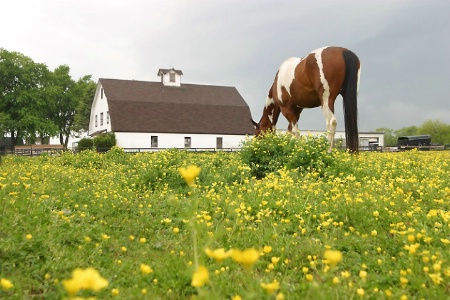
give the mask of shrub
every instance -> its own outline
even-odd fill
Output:
[[[117,143],[115,135],[113,132],[109,132],[95,137],[93,138],[85,138],[81,139],[78,143],[78,150],[81,151],[95,148],[98,152],[105,152],[111,149]]]
[[[106,133],[95,137],[94,140],[94,144],[98,152],[105,152],[111,149],[117,143],[115,135],[113,132],[109,132],[111,133]]]
[[[83,138],[78,141],[78,145],[77,147],[78,151],[82,151],[90,149],[93,149],[93,139],[91,138]]]
[[[295,138],[289,134],[267,133],[259,137],[248,140],[244,143],[240,153],[242,161],[250,167],[252,175],[261,178],[265,177],[268,173],[277,171],[284,167],[288,169],[297,169],[301,172],[309,171],[313,170],[321,172],[326,167],[333,163],[333,154],[327,153],[328,143],[325,136],[315,137],[311,135]]]

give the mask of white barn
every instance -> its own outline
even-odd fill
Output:
[[[246,137],[254,133],[249,107],[235,88],[231,87],[185,84],[181,84],[182,71],[173,69],[159,69],[158,74],[161,78],[161,82],[152,82],[129,80],[105,79],[99,79],[91,110],[89,129],[89,135],[93,136],[106,132],[115,132],[118,146],[126,149],[173,148],[239,148]]]

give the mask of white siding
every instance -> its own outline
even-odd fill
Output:
[[[366,132],[359,132],[359,142],[360,146],[365,147],[366,147],[372,144],[378,144],[378,146],[384,147],[384,133]],[[311,131],[301,130],[299,135],[308,135],[319,136],[326,135],[326,131],[316,131],[318,130]],[[341,139],[345,141],[345,131],[336,131],[335,138],[335,140],[341,140]],[[281,132],[287,132],[284,130],[278,130]]]
[[[178,86],[178,88],[181,84],[181,76],[177,73],[176,72],[171,70],[162,76],[162,83],[166,86]],[[170,75],[174,76],[174,81],[170,81]]]
[[[89,127],[89,134],[99,131],[105,130],[110,133],[111,129],[111,118],[108,125],[108,117],[109,109],[107,99],[102,87],[101,84],[98,84],[91,110],[90,120]],[[101,115],[103,112],[103,123],[101,126]],[[97,116],[97,125],[96,123],[95,116]]]
[[[117,145],[122,148],[151,148],[151,136],[158,136],[158,148],[184,148],[185,146],[184,142],[186,137],[191,137],[191,148],[216,148],[217,138],[222,137],[222,148],[240,148],[242,143],[246,138],[246,136],[240,135],[224,135],[202,134],[182,134],[160,133],[143,133],[121,132],[115,132]]]

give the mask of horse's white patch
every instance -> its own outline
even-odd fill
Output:
[[[326,120],[326,126],[327,130],[328,140],[330,147],[328,151],[331,152],[332,149],[334,144],[334,138],[336,130],[337,122],[337,120],[334,114],[330,109],[327,102],[322,107],[322,112]]]
[[[267,97],[266,101],[266,105],[265,106],[266,110],[268,109],[270,105],[274,104],[273,98]],[[272,124],[273,124],[273,114],[274,110],[272,108],[272,110],[268,116],[269,119]]]
[[[328,101],[330,94],[330,88],[327,80],[325,77],[323,69],[322,54],[323,50],[329,47],[323,47],[318,49],[317,49],[312,52],[315,56],[319,70],[320,76],[320,80],[323,86],[324,90],[322,97],[322,104],[325,106],[328,102]]]
[[[293,135],[298,136],[299,134],[298,122],[294,122],[296,123],[291,123],[291,129],[292,127],[291,131]]]
[[[290,86],[295,77],[295,69],[298,64],[303,60],[303,58],[291,57],[283,62],[280,67],[278,72],[277,87],[277,95],[281,103],[282,103],[282,87],[286,87],[285,88],[290,96]]]

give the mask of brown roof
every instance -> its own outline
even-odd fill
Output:
[[[183,84],[179,87],[164,86],[162,83],[111,79],[100,79],[99,81],[103,88],[108,101],[112,131],[119,132],[146,132],[179,133],[240,134],[254,134],[249,107],[234,87],[212,86],[203,85]]]

